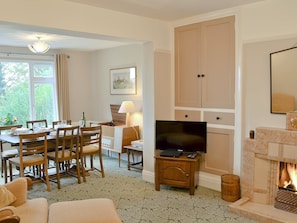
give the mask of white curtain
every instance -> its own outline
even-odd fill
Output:
[[[63,54],[57,54],[56,57],[56,71],[57,75],[56,79],[57,83],[57,96],[58,112],[59,120],[66,120],[70,119],[69,95],[69,91],[68,70],[68,56]]]

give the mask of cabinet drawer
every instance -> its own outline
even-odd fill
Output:
[[[201,117],[200,119],[200,111],[196,111],[182,110],[175,110],[175,120],[182,121],[200,121]]]
[[[209,123],[212,124],[232,125],[234,125],[234,114],[232,113],[214,112],[205,112],[204,115],[204,120]]]

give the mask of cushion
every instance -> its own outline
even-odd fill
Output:
[[[9,205],[15,201],[16,199],[15,195],[11,192],[4,186],[0,186],[0,208],[5,207]]]
[[[63,223],[67,222],[76,223],[80,223],[84,222],[91,223],[120,223],[122,222],[117,213],[114,204],[112,200],[105,198],[95,198],[93,199],[79,200],[59,202],[51,204],[49,210],[49,216],[48,223]],[[71,211],[71,214],[64,214],[70,211]]]

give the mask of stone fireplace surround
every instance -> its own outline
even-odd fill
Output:
[[[260,222],[269,223],[279,223],[284,222],[289,223],[297,222],[297,215],[289,212],[274,208],[274,202],[278,186],[279,166],[279,162],[297,163],[297,131],[293,131],[284,129],[268,128],[256,128],[256,135],[255,139],[246,139],[244,143],[242,154],[241,183],[241,199],[228,206],[231,212],[253,219]]]

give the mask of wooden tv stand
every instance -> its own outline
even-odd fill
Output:
[[[160,152],[161,151],[157,150],[155,156],[155,190],[160,191],[160,184],[176,187],[189,188],[190,195],[194,195],[195,189],[197,188],[198,184],[199,164],[200,156],[198,155],[193,159],[187,157],[187,156],[183,155],[178,158],[160,156]]]

